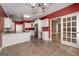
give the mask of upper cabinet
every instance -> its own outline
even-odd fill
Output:
[[[27,28],[31,28],[31,23],[24,23],[26,29]]]
[[[48,27],[49,25],[49,19],[43,19],[45,20],[41,20],[42,24],[41,26],[44,27]]]
[[[4,28],[11,28],[12,24],[12,19],[8,18],[4,18]]]
[[[23,32],[23,24],[16,24],[16,32]]]

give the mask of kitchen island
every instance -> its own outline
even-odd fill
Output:
[[[2,36],[2,47],[5,47],[13,45],[24,42],[29,41],[30,41],[31,37],[30,39],[30,32],[22,32],[18,33],[3,33]]]

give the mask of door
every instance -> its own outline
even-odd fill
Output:
[[[76,32],[77,28],[76,30],[77,23],[76,20],[77,20],[76,16],[69,16],[71,17],[67,17],[63,18],[63,23],[62,21],[63,27],[62,31],[63,33],[62,37],[63,35],[63,41],[71,45],[72,44],[76,44],[77,42],[77,37],[76,39],[77,33],[76,35],[77,30]]]
[[[35,38],[38,38],[38,24],[35,24],[34,28],[36,29],[34,30],[35,36],[34,34]]]

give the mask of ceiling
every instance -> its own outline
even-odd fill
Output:
[[[34,15],[33,13],[33,9],[31,7],[30,3],[3,3],[1,4],[4,10],[8,16],[10,15],[14,15],[12,14],[16,15],[17,19],[18,17],[20,21],[21,17],[22,19],[25,14],[30,15],[32,16],[27,19],[29,19],[33,20],[41,17],[49,14],[63,8],[68,6],[72,4],[73,3],[51,3],[51,5],[47,5],[47,9],[46,7],[45,12],[44,11],[43,13],[41,8],[39,8],[37,13]]]

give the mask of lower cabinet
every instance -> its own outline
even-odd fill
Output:
[[[3,44],[2,47],[6,47],[17,44],[29,41],[31,40],[30,36],[30,32],[26,32],[22,33],[14,33],[6,34],[2,34],[2,40],[3,38],[2,43]]]
[[[49,32],[48,31],[44,31],[43,33],[42,31],[42,39],[45,40],[49,40]]]

